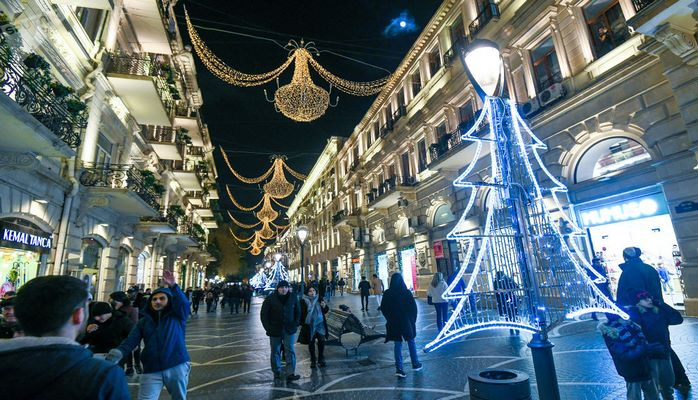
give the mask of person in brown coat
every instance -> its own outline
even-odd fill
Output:
[[[378,304],[378,309],[380,312],[384,288],[382,280],[376,275],[378,274],[373,274],[373,276],[371,280],[372,289],[375,296],[376,296],[376,300]]]

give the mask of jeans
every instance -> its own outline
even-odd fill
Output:
[[[172,399],[182,400],[186,399],[186,392],[191,366],[189,362],[186,362],[161,372],[149,373],[140,375],[140,386],[138,400],[156,400],[160,397],[160,393],[164,385]]]
[[[644,394],[644,400],[659,400],[659,396],[655,385],[650,379],[646,381],[634,382],[626,382],[627,394],[627,400],[643,400],[643,392]]]
[[[369,295],[367,295],[361,294],[361,298],[362,310],[364,309],[368,309],[369,297]]]
[[[402,340],[394,341],[394,347],[395,365],[397,370],[402,370],[403,359],[402,356]],[[408,345],[410,355],[410,359],[413,367],[417,366],[419,362],[414,339],[411,339],[406,341]]]
[[[448,302],[444,302],[440,303],[433,303],[436,313],[436,322],[439,333],[443,328],[445,323],[448,319]]]
[[[288,334],[284,332],[282,337],[270,337],[271,354],[270,359],[272,371],[276,374],[282,374],[281,357],[281,349],[282,343],[284,348],[286,364],[286,375],[290,375],[295,373],[296,360],[294,346],[297,337],[296,333],[292,334]]]
[[[670,400],[674,398],[673,395],[674,390],[673,387],[675,378],[670,358],[665,359],[650,359],[650,368],[652,379],[658,390],[663,400]]]

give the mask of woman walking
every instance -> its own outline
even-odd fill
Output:
[[[402,367],[402,340],[404,339],[408,344],[413,370],[418,371],[422,369],[422,365],[418,359],[415,342],[416,330],[417,306],[411,292],[408,290],[400,273],[394,273],[391,278],[389,288],[385,291],[380,305],[381,311],[386,319],[386,342],[390,341],[394,341],[394,351],[396,371],[397,378],[405,378],[406,376]]]
[[[444,325],[447,320],[448,305],[447,301],[443,298],[443,294],[447,291],[448,288],[441,272],[436,272],[433,277],[427,293],[430,304],[433,304],[436,312],[436,322],[439,333],[443,329]]]
[[[328,332],[326,320],[324,315],[330,310],[324,299],[317,295],[316,289],[310,286],[307,290],[307,294],[303,296],[303,300],[301,303],[301,329],[299,337],[299,343],[308,345],[311,361],[310,368],[316,368],[316,366],[324,367],[326,364],[324,360],[324,352],[325,342]],[[317,342],[317,357],[316,359],[315,344]]]

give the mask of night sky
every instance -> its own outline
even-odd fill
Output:
[[[313,41],[320,51],[329,50],[394,71],[397,66],[440,4],[439,0],[302,0],[246,0],[189,0],[178,3],[176,10],[185,44],[189,42],[182,10],[185,4],[194,25],[226,30],[273,39],[284,45],[291,39]],[[324,117],[309,123],[295,122],[276,112],[273,105],[265,100],[263,89],[273,98],[276,82],[253,88],[232,87],[213,76],[196,57],[200,85],[204,99],[202,117],[209,127],[213,143],[217,148],[214,154],[219,175],[220,208],[232,210],[237,219],[247,223],[257,222],[251,214],[236,211],[225,193],[225,184],[231,184],[237,200],[244,205],[253,205],[262,197],[260,188],[237,181],[228,170],[219,153],[221,147],[225,148],[234,169],[249,177],[259,176],[270,166],[269,155],[286,154],[290,166],[305,175],[309,172],[330,136],[348,136],[376,97],[354,97],[332,89],[331,102],[339,95],[339,107],[328,109]],[[270,41],[251,38],[198,28],[198,32],[209,48],[231,67],[246,73],[262,73],[273,69],[285,61],[288,52]],[[329,53],[324,53],[317,59],[323,66],[340,77],[358,81],[374,80],[387,75],[384,71],[347,60]],[[292,66],[281,76],[280,85],[291,82]],[[330,85],[314,73],[313,82],[327,90]],[[396,22],[404,18],[408,23],[405,30],[395,29]],[[290,204],[292,199],[287,197],[282,203]]]

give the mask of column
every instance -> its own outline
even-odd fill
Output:
[[[104,90],[99,82],[95,82],[95,92],[89,101],[89,110],[87,122],[87,127],[86,127],[80,150],[80,158],[83,163],[91,163],[95,161],[102,111],[102,107],[104,106],[105,97]]]

